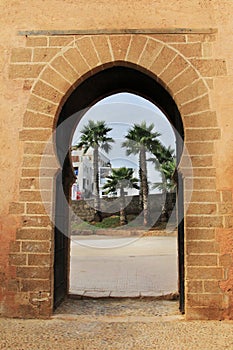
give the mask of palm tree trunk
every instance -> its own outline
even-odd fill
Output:
[[[93,191],[94,199],[95,217],[95,221],[100,222],[98,221],[102,221],[102,218],[100,209],[100,205],[99,186],[99,170],[98,151],[98,146],[96,146],[94,147],[93,156],[93,187],[94,185]]]
[[[142,174],[141,183],[143,199],[144,220],[144,225],[148,225],[149,223],[149,215],[148,196],[148,186],[147,173],[146,154],[146,150],[144,146],[142,146],[140,152],[141,166]]]
[[[127,224],[127,220],[125,206],[125,202],[124,189],[122,188],[120,188],[120,225],[124,225]]]
[[[139,198],[139,206],[140,210],[143,210],[143,194],[142,179],[142,174],[141,161],[142,163],[141,158],[141,151],[139,154],[139,177],[140,183]]]
[[[162,199],[163,204],[161,210],[161,222],[167,222],[168,216],[167,203],[166,199],[167,195],[166,184],[166,179],[164,174],[161,170],[162,184],[163,182]]]

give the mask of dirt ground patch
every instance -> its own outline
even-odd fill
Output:
[[[149,298],[102,298],[94,299],[96,298],[91,298],[68,299],[61,304],[55,312],[55,315],[61,317],[65,315],[81,316],[86,316],[90,317],[97,316],[117,317],[134,316],[139,316],[150,317],[155,316],[159,317],[180,315],[178,301],[176,300],[160,300],[153,298],[147,297]]]
[[[98,301],[90,300],[67,301],[59,308],[51,319],[45,320],[0,319],[0,349],[9,350],[94,350],[191,350],[204,350],[233,349],[233,321],[192,321],[186,322],[177,310],[177,301],[133,300]]]

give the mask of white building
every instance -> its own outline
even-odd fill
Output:
[[[94,178],[93,177],[93,149],[90,148],[84,155],[83,153],[83,149],[72,150],[72,163],[75,175],[76,175],[76,180],[72,187],[71,196],[72,200],[80,199],[80,197],[85,198],[92,198]],[[110,165],[110,161],[108,157],[107,157],[101,152],[99,152],[99,164],[100,174],[104,176],[103,169],[109,169]],[[100,197],[102,197],[102,192],[101,188],[102,188],[104,184],[103,177],[100,181]]]

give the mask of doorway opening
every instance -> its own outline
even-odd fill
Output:
[[[80,294],[79,284],[75,285],[76,278],[75,273],[75,250],[80,260],[81,250],[113,252],[113,247],[116,243],[115,238],[104,237],[102,241],[98,239],[93,241],[92,237],[79,237],[74,239],[75,226],[71,229],[72,237],[70,237],[69,216],[69,210],[70,198],[79,203],[90,199],[93,187],[91,171],[88,176],[88,161],[90,170],[91,154],[87,155],[85,175],[80,176],[77,183],[77,176],[81,174],[81,167],[76,165],[80,160],[84,171],[83,154],[78,154],[82,149],[76,147],[77,154],[73,153],[73,158],[66,152],[77,136],[74,132],[78,123],[80,127],[85,124],[85,117],[90,118],[91,109],[101,101],[103,105],[109,103],[109,99],[126,98],[134,98],[149,104],[156,108],[165,116],[176,133],[174,157],[178,165],[182,153],[183,127],[179,112],[173,100],[166,90],[154,79],[148,75],[135,69],[121,66],[116,66],[104,70],[92,76],[79,85],[66,101],[60,114],[56,136],[57,153],[63,167],[62,171],[57,177],[56,200],[55,257],[54,270],[54,304],[55,308],[68,294]],[[184,241],[182,177],[176,173],[176,184],[179,189],[178,193],[177,210],[170,211],[177,216],[177,231],[178,267],[178,284],[177,289],[179,293],[180,311],[184,312]],[[112,169],[125,167],[133,169],[133,174],[139,173],[136,164],[136,158],[132,159],[114,156],[108,157],[106,153],[102,157],[103,165],[100,170],[100,194],[104,201],[113,196],[118,197],[117,193],[112,191],[107,194],[102,185],[106,184],[106,180],[112,175]],[[112,121],[106,116],[100,116],[101,120],[111,123],[111,129],[116,126],[115,131],[122,139],[123,134],[129,132],[129,128],[137,123],[136,115],[130,117],[119,122],[119,113],[118,118],[115,114]],[[117,243],[129,247],[127,240],[136,245],[143,237],[140,233],[140,239],[136,237],[120,237]],[[162,224],[161,215],[157,217],[153,205],[151,209],[153,221],[150,225],[150,229]],[[140,198],[139,189],[138,192],[130,192],[130,202],[134,196]],[[84,276],[88,263],[84,258],[82,267]],[[154,194],[158,196],[158,189],[160,184],[160,191],[164,183],[157,182],[157,189]],[[76,228],[76,233],[84,232],[82,224]],[[136,215],[142,222],[143,213],[139,211]],[[109,271],[113,272],[113,266],[108,265]],[[65,193],[65,197],[58,194],[62,191]],[[100,258],[99,262],[104,263],[104,259]],[[59,127],[65,122],[65,128]],[[133,257],[130,254],[128,264]],[[129,219],[134,223],[135,217]],[[132,233],[132,226],[128,225]],[[91,277],[85,277],[91,281]],[[139,260],[142,271],[143,267]],[[141,124],[144,120],[140,118]],[[150,180],[152,186],[154,182]],[[136,221],[138,226],[140,221]]]

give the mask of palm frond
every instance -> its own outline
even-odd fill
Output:
[[[107,136],[108,132],[109,132],[113,129],[106,125],[105,121],[98,121],[96,122],[92,120],[89,120],[87,124],[82,128],[81,133],[80,142],[79,140],[78,144],[74,146],[78,148],[82,147],[85,154],[87,152],[89,148],[97,146],[103,148],[107,153],[111,148],[110,142],[111,143],[115,142],[112,138]]]
[[[114,192],[118,189],[132,188],[139,189],[138,183],[138,179],[134,177],[133,176],[133,169],[128,168],[124,167],[123,167],[116,169],[112,169],[112,173],[111,175],[107,177],[107,181],[103,187],[103,189],[107,190],[106,194],[107,193]]]

